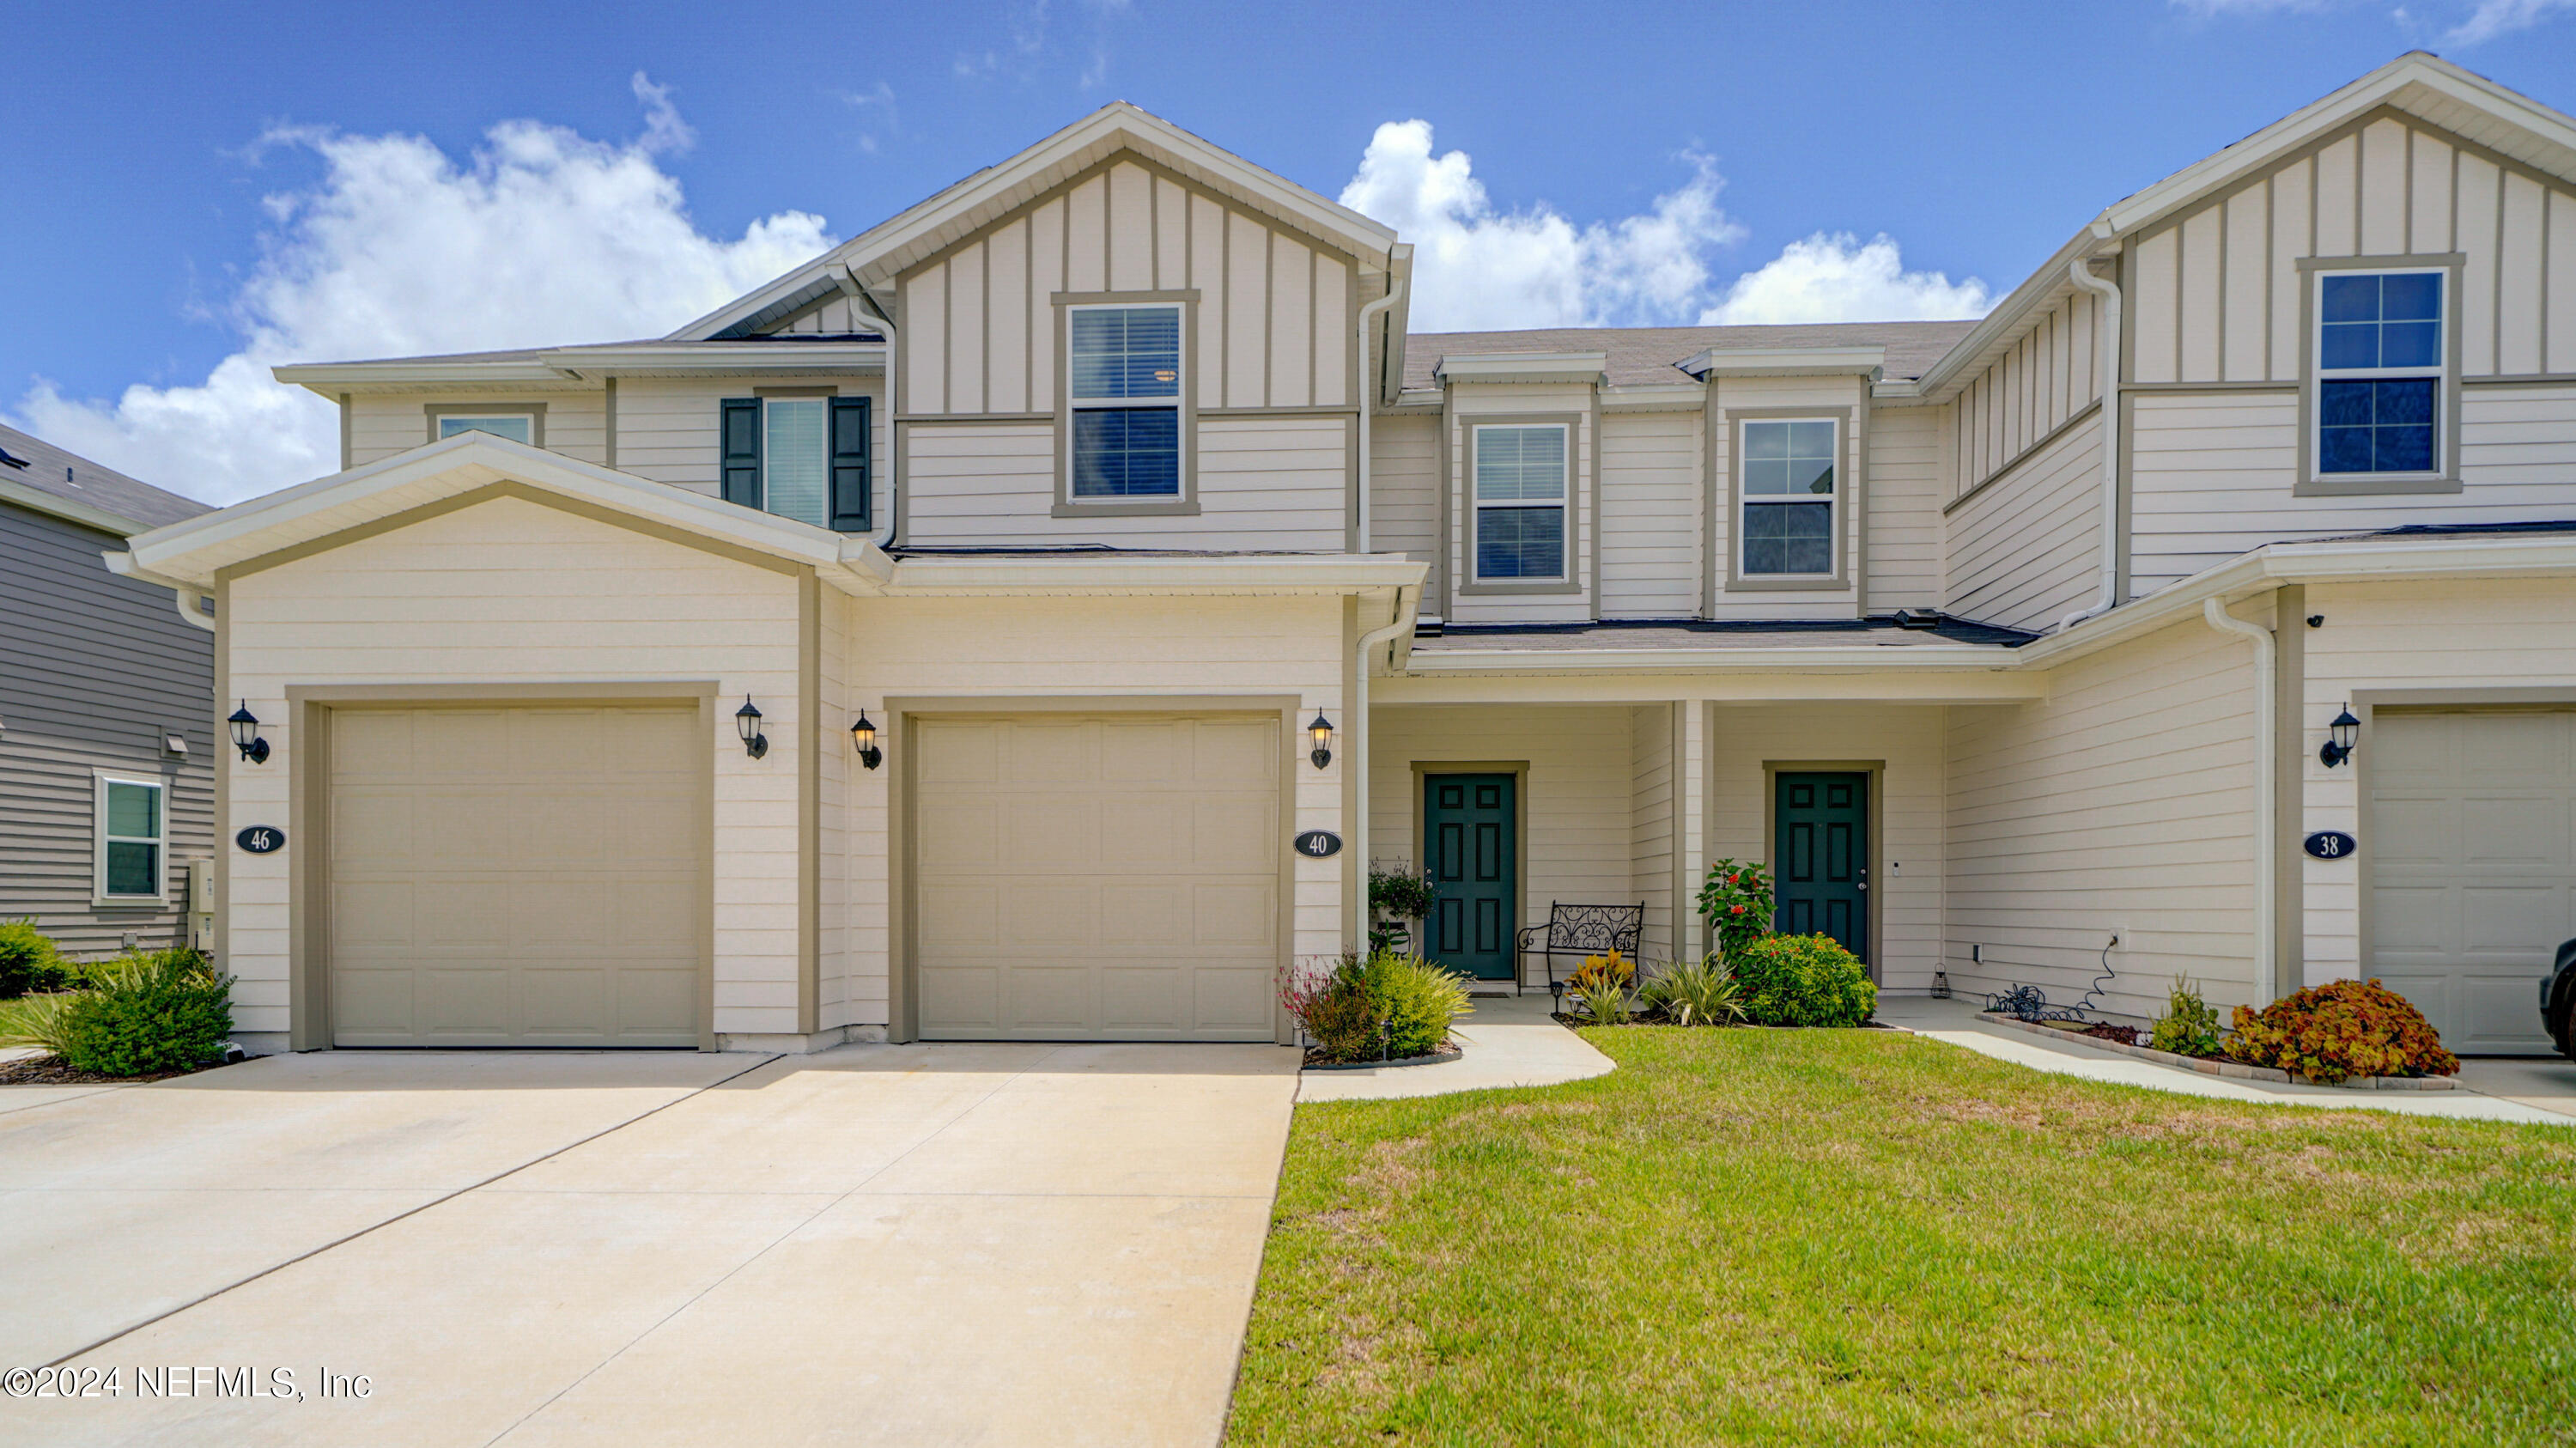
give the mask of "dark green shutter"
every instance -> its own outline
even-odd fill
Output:
[[[726,501],[757,509],[763,506],[760,471],[760,402],[755,399],[725,399],[721,404],[720,446],[722,455],[721,496]]]
[[[831,464],[830,525],[837,532],[864,532],[870,530],[870,441],[871,399],[864,397],[835,397],[830,406],[830,460]]]

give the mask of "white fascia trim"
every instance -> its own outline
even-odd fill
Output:
[[[446,362],[397,360],[361,362],[293,364],[271,368],[275,380],[304,387],[328,398],[351,387],[546,385],[560,386],[570,380],[561,370],[533,359]]]
[[[1883,368],[1886,348],[1882,345],[1797,348],[1708,348],[1677,365],[1681,370],[1694,376],[1877,375]]]
[[[283,365],[271,370],[276,379],[331,397],[351,388],[592,384],[608,376],[774,374],[884,370],[887,348],[881,343],[741,342],[551,348],[522,358],[484,361],[380,361]]]
[[[1603,410],[1614,412],[1694,411],[1706,406],[1708,391],[1704,383],[1605,386],[1600,393]]]
[[[1434,377],[1445,383],[1558,382],[1588,385],[1602,381],[1606,366],[1606,352],[1591,352],[1458,354],[1444,355],[1435,366]]]
[[[908,558],[894,561],[885,593],[904,595],[1047,595],[1068,592],[1235,594],[1338,594],[1388,590],[1420,590],[1429,564],[1393,555],[1219,559],[1059,559],[1019,557],[981,558]]]
[[[126,537],[147,530],[143,523],[77,500],[64,498],[5,477],[0,477],[0,500],[121,537]]]
[[[815,568],[844,591],[875,593],[892,570],[890,561],[867,540],[752,510],[481,432],[468,432],[134,537],[129,543],[135,567],[178,589],[210,589],[218,569],[255,558],[305,539],[262,540],[271,529],[341,510],[351,511],[350,526],[429,502],[416,493],[372,512],[363,505],[383,495],[434,483],[436,495],[450,496],[495,482],[515,481]]]
[[[1418,676],[1450,674],[1735,673],[1937,673],[2006,671],[2017,667],[2016,651],[1999,645],[1944,644],[1897,646],[1857,645],[1665,649],[1500,649],[1413,654],[1405,672]]]

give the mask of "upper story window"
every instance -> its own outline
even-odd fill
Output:
[[[1564,423],[1525,425],[1488,425],[1473,427],[1474,578],[1480,581],[1562,580],[1566,578],[1569,429]]]
[[[2316,274],[2316,472],[2321,475],[2436,473],[2442,470],[2441,423],[2446,366],[2443,270],[2372,272],[2327,270]]]
[[[94,897],[100,904],[159,904],[166,895],[164,862],[167,848],[166,785],[161,781],[98,774],[94,776]]]
[[[721,406],[722,495],[726,500],[835,531],[857,532],[870,530],[871,399],[863,397],[772,396],[724,401]]]
[[[495,413],[487,414],[446,413],[435,417],[436,437],[441,440],[468,432],[483,432],[531,446],[535,445],[534,416],[524,413]]]
[[[1184,361],[1182,309],[1178,304],[1074,306],[1067,311],[1067,396],[1070,436],[1070,496],[1075,500],[1170,499],[1182,496],[1181,402]]]
[[[1743,576],[1829,577],[1835,570],[1838,421],[1827,419],[1749,420],[1741,423],[1740,541],[1740,571]]]

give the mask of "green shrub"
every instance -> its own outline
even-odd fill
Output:
[[[1430,1054],[1446,1040],[1452,1020],[1471,1011],[1466,985],[1458,976],[1417,956],[1382,949],[1367,956],[1346,955],[1334,969],[1320,977],[1291,979],[1280,995],[1283,1003],[1314,1043],[1320,1055],[1331,1062],[1391,1059]]]
[[[1745,1019],[1760,1025],[1849,1027],[1865,1024],[1875,1010],[1876,990],[1860,960],[1830,936],[1819,934],[1799,936],[1775,935],[1752,941],[1727,958],[1727,966],[1742,994]]]
[[[2213,1056],[2219,1051],[2221,1040],[2220,1021],[2215,1010],[2207,1005],[2187,977],[2177,976],[2170,994],[2167,1013],[2153,1023],[2148,1043],[2153,1049],[2197,1057]]]
[[[230,978],[216,973],[201,952],[183,948],[128,955],[95,970],[96,988],[65,997],[60,1054],[75,1069],[118,1077],[192,1069],[219,1058],[233,1026],[229,1006]]]
[[[1684,1026],[1704,1025],[1721,1026],[1744,1020],[1745,1007],[1741,988],[1716,955],[1701,960],[1674,962],[1647,980],[1637,993],[1638,1010]]]
[[[59,1056],[67,1055],[72,1006],[86,997],[73,993],[42,993],[0,1003],[0,1047],[31,1047]]]
[[[2354,1077],[2401,1075],[2451,1075],[2459,1069],[2458,1059],[2440,1045],[2437,1032],[2411,1003],[2375,980],[2341,980],[2297,991],[2257,1012],[2237,1006],[2226,1054],[2240,1062],[2291,1071],[2313,1082],[2330,1083]]]
[[[1718,942],[1720,957],[1732,963],[1744,948],[1773,933],[1775,905],[1772,883],[1764,866],[1726,858],[1712,862],[1697,898],[1698,911],[1709,923]]]
[[[51,939],[37,930],[31,919],[0,921],[0,1000],[14,999],[31,993],[62,989],[72,975]]]

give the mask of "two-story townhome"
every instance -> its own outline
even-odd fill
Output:
[[[1434,875],[1428,953],[1503,987],[1540,978],[1511,943],[1560,903],[1644,905],[1649,959],[1707,948],[1691,899],[1712,860],[1775,863],[1785,926],[1836,933],[1892,992],[2030,985],[2143,1014],[2186,972],[2221,1006],[2362,972],[2404,989],[2463,1051],[2540,1049],[2533,981],[2576,922],[2576,121],[2430,56],[2413,54],[2100,212],[1981,322],[1409,334],[1410,246],[1393,231],[1128,105],[1111,105],[659,341],[280,368],[341,408],[344,472],[136,538],[128,568],[218,601],[218,687],[246,742],[218,775],[226,846],[222,937],[245,1028],[272,1046],[536,1044],[800,1048],[879,1038],[1276,1039],[1278,973],[1358,944],[1370,861]]]

